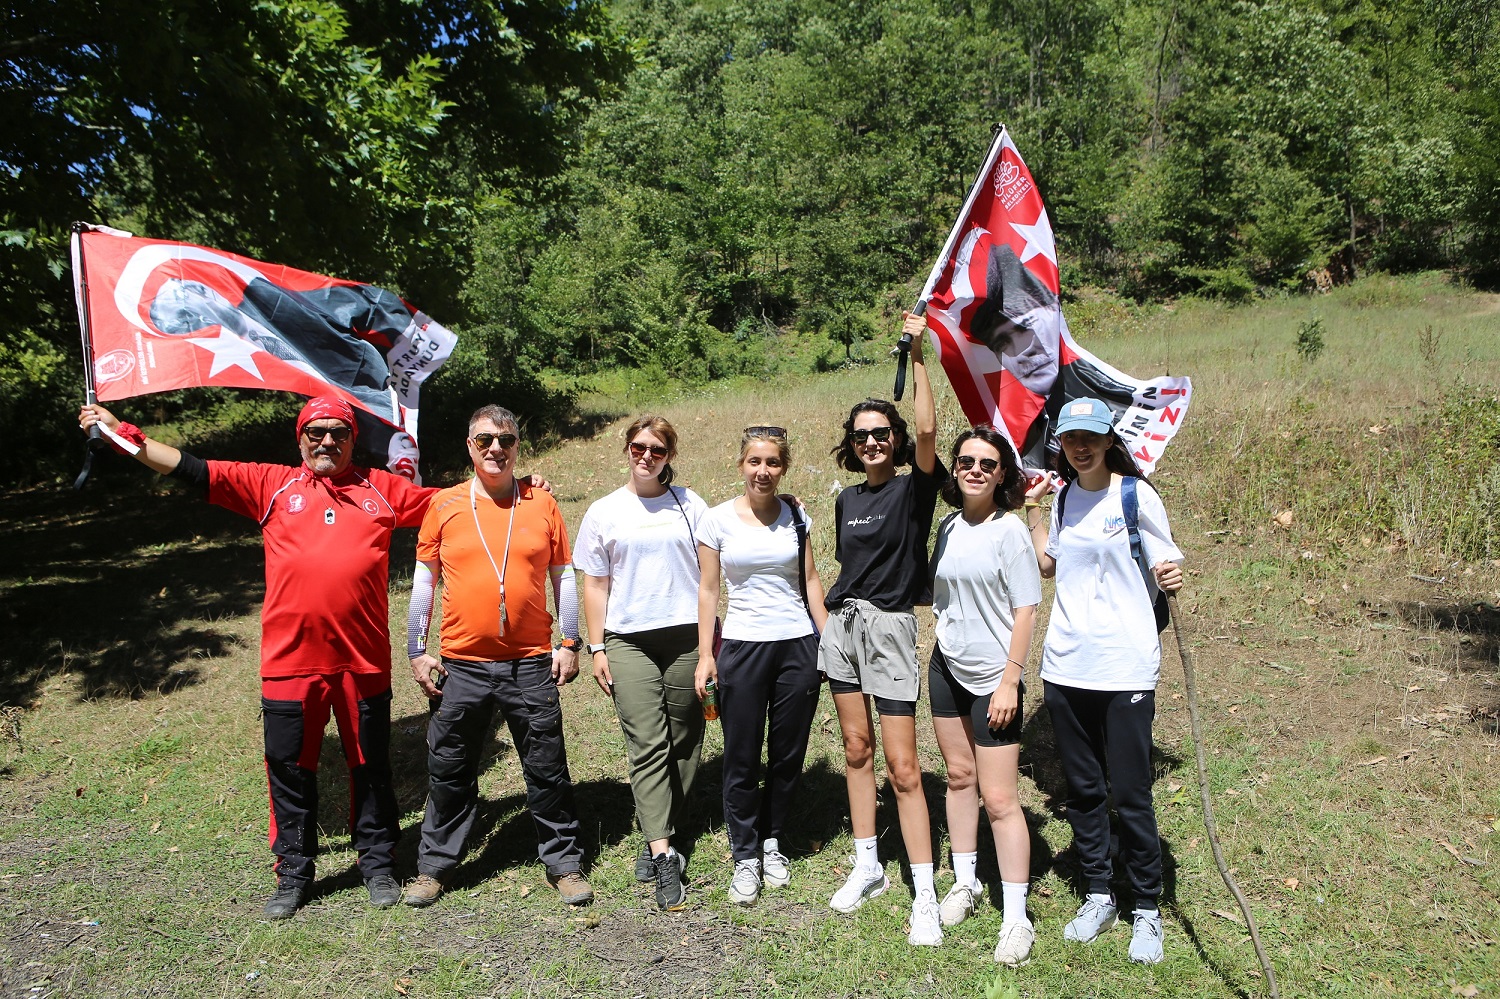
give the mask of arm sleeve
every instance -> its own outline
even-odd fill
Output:
[[[425,653],[434,600],[435,578],[429,567],[422,561],[415,564],[411,597],[409,605],[407,627],[407,650],[409,658],[414,658]]]
[[[556,571],[553,576],[554,595],[558,610],[559,625],[563,636],[575,640],[579,637],[578,614],[578,596],[572,566],[564,566],[560,571]]]
[[[184,450],[179,449],[180,459],[178,464],[168,475],[197,489],[206,500],[209,484],[209,471],[207,462]]]

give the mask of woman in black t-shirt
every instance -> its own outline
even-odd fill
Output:
[[[852,874],[831,899],[831,907],[847,914],[890,887],[876,850],[876,780],[873,763],[874,725],[868,700],[871,696],[881,717],[880,729],[890,783],[895,789],[900,825],[913,876],[914,894],[909,943],[934,947],[942,943],[940,913],[933,883],[932,842],[916,744],[915,707],[919,692],[914,604],[930,602],[927,544],[940,485],[946,474],[936,457],[936,410],[920,347],[926,326],[922,317],[907,315],[902,331],[912,336],[911,360],[914,378],[914,433],[892,403],[869,398],[853,407],[844,425],[845,437],[832,449],[839,466],[866,475],[865,481],[843,491],[836,500],[836,554],[842,569],[825,602],[830,615],[819,646],[819,668],[827,674],[840,722],[846,756],[846,779],[856,851]],[[911,475],[897,476],[897,468],[909,462],[914,466]]]

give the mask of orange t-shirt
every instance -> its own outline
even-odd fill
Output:
[[[547,605],[550,567],[568,565],[570,558],[569,541],[561,512],[551,494],[521,483],[507,559],[506,534],[511,520],[511,500],[495,503],[481,487],[474,488],[472,504],[470,482],[439,491],[432,499],[418,535],[417,560],[437,563],[442,585],[441,655],[468,661],[507,661],[550,651],[553,621]],[[506,621],[502,636],[500,625],[500,588],[496,568],[504,572]],[[487,557],[476,529],[476,516],[491,555]]]

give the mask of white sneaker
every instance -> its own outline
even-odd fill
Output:
[[[1118,908],[1112,895],[1105,903],[1099,901],[1091,894],[1078,910],[1075,918],[1068,923],[1063,931],[1066,940],[1084,943],[1091,943],[1103,932],[1116,924],[1118,919]]]
[[[889,881],[882,868],[865,868],[855,864],[846,882],[833,896],[829,905],[835,910],[846,914],[855,912],[869,899],[879,896],[889,888]],[[849,858],[852,864],[855,858]]]
[[[788,866],[788,858],[779,851],[779,842],[773,838],[768,838],[763,843],[762,867],[764,882],[769,885],[776,887],[786,887],[790,881],[790,872]]]
[[[1034,929],[1030,921],[1019,921],[1003,924],[999,933],[994,955],[995,962],[1012,967],[1020,967],[1028,964],[1035,937]]]
[[[965,885],[955,884],[947,893],[941,903],[941,921],[944,926],[955,926],[960,924],[967,918],[975,914],[978,898],[984,890],[982,885]]]
[[[1164,959],[1162,919],[1159,911],[1150,911],[1136,910],[1134,914],[1132,938],[1129,950],[1129,957],[1132,962],[1146,964],[1160,963]]]
[[[911,946],[940,946],[943,941],[943,934],[939,906],[934,892],[924,889],[919,891],[913,903],[908,941]]]
[[[761,861],[754,859],[747,859],[736,862],[728,892],[730,899],[743,906],[750,906],[757,902],[760,894],[762,883]]]

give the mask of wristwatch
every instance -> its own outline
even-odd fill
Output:
[[[580,645],[580,638],[574,638],[564,637],[559,643],[559,648],[570,650],[576,652]]]
[[[586,646],[586,650],[590,656],[605,651],[606,646],[603,642],[598,644],[589,644]]]

